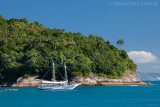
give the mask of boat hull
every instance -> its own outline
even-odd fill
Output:
[[[82,84],[74,84],[72,85],[68,85],[64,86],[66,85],[62,86],[64,85],[60,85],[50,86],[40,85],[38,88],[42,90],[72,90],[78,86]]]

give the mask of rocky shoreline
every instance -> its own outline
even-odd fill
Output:
[[[78,83],[82,83],[82,86],[146,86],[151,85],[150,83],[146,83],[141,81],[140,80],[137,76],[137,74],[130,71],[126,71],[126,73],[123,78],[116,79],[112,79],[98,76],[94,74],[92,74],[87,77],[77,77],[73,78],[70,82],[72,84]]]
[[[123,78],[116,79],[112,79],[98,76],[94,74],[90,74],[89,76],[85,77],[77,77],[70,79],[72,80],[68,82],[71,84],[82,83],[81,87],[82,86],[147,86],[152,84],[148,83],[147,83],[140,81],[136,74],[137,73],[132,73],[131,71],[127,71]],[[32,77],[27,78],[21,77],[17,79],[17,82],[8,82],[8,83],[6,82],[0,83],[0,86],[3,87],[38,87],[42,80],[37,78],[39,77],[38,76],[34,76]]]

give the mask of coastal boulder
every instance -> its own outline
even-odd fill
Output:
[[[31,76],[33,77],[29,77],[27,78],[21,77],[16,80],[18,81],[11,86],[16,87],[34,87],[38,86],[39,83],[41,83],[41,80],[36,78],[38,78],[38,76]]]

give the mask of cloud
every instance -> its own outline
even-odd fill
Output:
[[[136,63],[150,63],[155,62],[159,59],[151,53],[150,52],[140,51],[132,51],[128,53],[129,57],[130,58]]]

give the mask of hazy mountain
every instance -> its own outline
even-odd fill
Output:
[[[137,72],[137,75],[141,81],[160,81],[160,73],[149,73]]]

